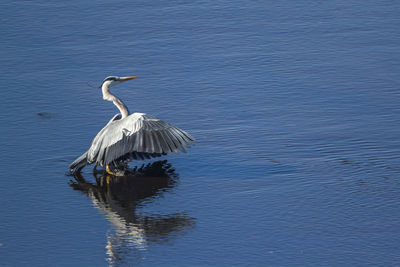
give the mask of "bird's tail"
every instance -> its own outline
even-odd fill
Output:
[[[84,153],[84,154],[79,157],[74,161],[70,164],[69,168],[75,172],[76,171],[78,171],[88,164],[87,161],[87,152]]]

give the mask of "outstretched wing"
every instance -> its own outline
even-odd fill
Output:
[[[189,147],[194,140],[194,138],[184,131],[165,122],[160,120],[153,116],[141,113],[134,113],[123,119],[111,121],[102,129],[94,139],[88,153],[87,158],[89,163],[97,162],[96,163],[103,166],[121,158],[130,158],[141,159],[160,156],[160,155],[179,151],[186,152],[184,147]]]

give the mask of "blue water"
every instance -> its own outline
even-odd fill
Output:
[[[400,137],[400,16],[400,4],[395,1],[131,1],[39,1],[3,1],[0,5],[1,140],[0,233],[1,266],[377,266],[400,266]],[[132,112],[143,112],[156,116],[189,132],[197,139],[196,144],[187,154],[171,155],[143,170],[142,175],[117,179],[93,173],[91,167],[86,167],[80,177],[66,176],[69,163],[86,150],[95,135],[118,110],[110,103],[103,101],[97,87],[107,75],[138,75],[137,79],[115,87],[114,92],[123,99]],[[143,162],[133,162],[130,167],[141,166]]]

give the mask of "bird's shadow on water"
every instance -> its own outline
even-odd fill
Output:
[[[138,207],[150,202],[176,186],[179,178],[179,176],[167,161],[158,161],[138,168],[132,169],[127,172],[125,176],[118,177],[110,176],[104,171],[100,171],[93,174],[94,178],[94,182],[90,182],[83,177],[81,173],[74,174],[74,180],[70,180],[70,186],[75,190],[81,191],[92,201],[94,206],[99,209],[112,224],[113,228],[107,235],[106,256],[110,264],[115,264],[124,263],[127,258],[136,257],[140,256],[140,251],[146,250],[147,246],[153,242],[162,243],[169,241],[195,227],[195,219],[188,216],[185,212],[181,212],[163,215],[158,214],[150,215],[142,215],[137,212]]]

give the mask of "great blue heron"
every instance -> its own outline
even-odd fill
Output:
[[[142,113],[136,113],[130,114],[127,108],[123,102],[109,91],[110,87],[125,81],[131,80],[137,78],[137,76],[122,77],[110,76],[105,78],[101,86],[104,100],[111,101],[116,105],[121,114],[116,114],[96,136],[87,152],[76,159],[69,167],[72,172],[80,171],[84,166],[93,163],[105,167],[107,172],[113,175],[119,175],[112,171],[110,167],[114,163],[131,159],[142,160],[160,156],[172,152],[177,153],[178,149],[185,152],[184,146],[189,148],[191,143],[194,142],[194,138],[186,132],[153,116]]]

